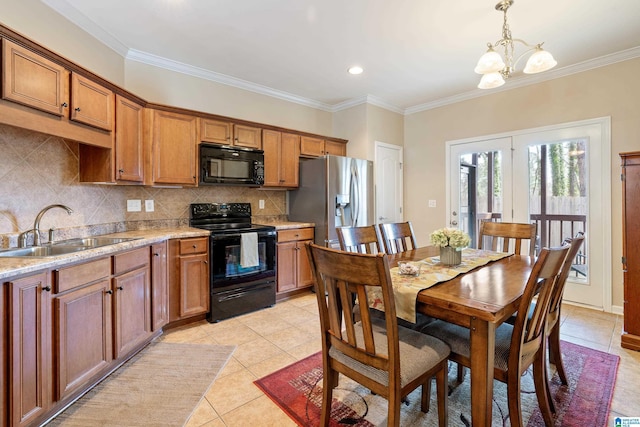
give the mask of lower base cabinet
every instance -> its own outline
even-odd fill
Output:
[[[277,233],[277,293],[282,294],[304,288],[310,288],[313,284],[313,279],[307,253],[306,243],[313,242],[314,236],[314,228],[301,228],[299,229],[293,229],[279,230]]]
[[[169,299],[170,303],[169,320],[173,322],[208,313],[210,304],[209,283],[209,256],[208,252],[209,242],[208,236],[200,238],[174,239],[169,241]]]
[[[10,357],[9,377],[11,401],[10,414],[11,426],[26,426],[49,410],[52,402],[51,389],[51,330],[49,322],[50,298],[49,274],[45,272],[13,281],[8,284],[10,323],[9,339]],[[4,425],[4,418],[0,424]]]

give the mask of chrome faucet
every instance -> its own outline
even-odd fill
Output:
[[[67,206],[60,204],[54,204],[47,206],[40,211],[36,217],[33,228],[33,246],[40,246],[40,238],[39,231],[40,222],[44,214],[49,210],[53,208],[60,208],[66,210],[69,215],[73,214],[73,210]]]

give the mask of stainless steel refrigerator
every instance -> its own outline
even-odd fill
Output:
[[[335,227],[346,226],[363,226],[375,224],[374,202],[373,161],[329,155],[316,159],[304,160],[300,162],[300,177],[299,188],[289,192],[289,220],[294,221],[311,222],[315,223],[315,244],[336,248],[340,248]]]

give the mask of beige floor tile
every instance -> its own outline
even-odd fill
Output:
[[[322,350],[322,344],[320,338],[314,340],[308,341],[303,344],[286,351],[291,355],[298,360],[304,359],[306,357],[318,352]]]
[[[252,373],[245,369],[233,374],[217,379],[205,396],[206,400],[210,403],[213,408],[221,417],[225,414],[263,395],[262,391],[252,383],[257,379]]]
[[[615,324],[615,320],[610,321],[600,320],[595,320],[591,323],[587,323],[584,321],[577,321],[573,318],[570,317],[561,324],[560,331],[563,336],[569,336],[596,343],[599,345],[609,347]]]
[[[297,425],[277,406],[267,397],[264,395],[259,398],[228,413],[224,414],[222,418],[227,427],[245,427],[249,426],[272,427],[285,427],[289,426],[293,427]]]
[[[231,357],[223,369],[218,375],[217,379],[218,379],[231,374],[236,373],[245,369],[245,366],[241,364],[238,360],[233,357]]]
[[[240,345],[260,338],[260,335],[255,332],[254,330],[239,322],[234,322],[227,325],[224,325],[225,320],[219,323],[220,327],[213,329],[207,329],[208,335],[221,345],[232,345],[230,344]]]
[[[569,342],[590,348],[605,352],[607,352],[610,347],[606,344],[601,344],[591,341],[569,335],[565,335],[561,332],[561,340]]]
[[[271,342],[264,338],[258,338],[258,339],[239,345],[235,351],[233,357],[246,367],[256,364],[270,358],[284,353],[284,351]]]
[[[196,427],[205,425],[205,424],[214,420],[219,419],[218,415],[210,404],[206,399],[202,399],[185,425],[185,427]]]
[[[247,368],[251,372],[258,378],[261,378],[265,376],[289,365],[297,361],[294,357],[288,354],[281,354],[252,365]]]
[[[288,350],[300,345],[300,344],[308,341],[313,338],[305,331],[295,327],[291,327],[271,334],[264,335],[265,338],[283,350]],[[317,334],[319,330],[315,332]]]
[[[245,323],[245,325],[252,329],[257,333],[263,336],[265,335],[272,334],[277,332],[291,327],[294,324],[285,320],[276,315],[271,314],[265,315],[266,316],[261,317],[257,317],[252,319],[248,319]]]

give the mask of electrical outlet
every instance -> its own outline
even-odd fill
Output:
[[[154,210],[154,200],[145,200],[145,211],[148,212],[153,212]]]
[[[261,199],[259,201],[259,209],[264,209],[265,207],[265,201]]]
[[[437,207],[436,206],[436,200],[428,200],[428,207],[433,208]]]
[[[140,212],[142,209],[142,203],[138,200],[127,200],[127,212]]]

